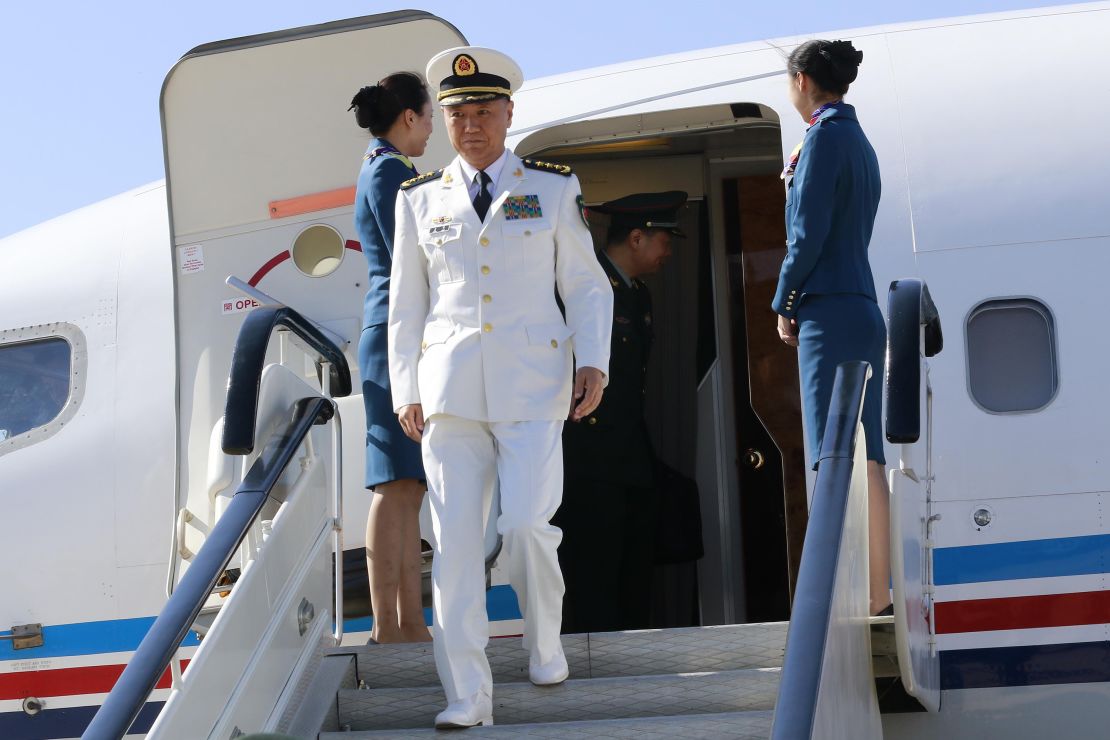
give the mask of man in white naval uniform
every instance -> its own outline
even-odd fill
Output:
[[[397,201],[389,312],[389,362],[394,406],[408,435],[421,441],[437,544],[433,566],[435,659],[449,704],[436,718],[436,727],[462,727],[492,723],[492,676],[484,650],[488,640],[483,553],[483,493],[500,479],[502,556],[524,617],[524,645],[530,652],[530,679],[538,685],[561,684],[569,673],[559,637],[564,586],[556,554],[562,532],[549,523],[561,500],[562,476],[561,430],[565,419],[586,417],[600,402],[608,365],[613,293],[596,256],[581,210],[580,187],[570,168],[520,159],[503,145],[512,117],[511,95],[523,79],[519,68],[509,57],[490,49],[463,47],[444,51],[428,62],[428,80],[437,84],[450,139],[459,156],[446,168],[405,182]],[[557,302],[556,289],[565,307],[565,320]]]

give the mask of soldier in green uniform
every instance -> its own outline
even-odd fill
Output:
[[[563,631],[569,633],[648,628],[657,504],[654,476],[654,457],[644,417],[645,375],[653,338],[651,297],[640,276],[658,271],[670,256],[672,239],[683,236],[677,225],[677,211],[688,199],[684,191],[628,195],[589,210],[611,216],[605,248],[597,255],[615,294],[608,387],[599,407],[587,417],[563,426],[564,490],[562,505],[553,521],[564,531],[559,556],[565,582]]]

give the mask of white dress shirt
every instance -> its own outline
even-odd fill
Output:
[[[473,167],[460,157],[460,163],[466,182],[471,201],[479,194],[481,182],[476,180],[479,170]],[[492,179],[488,188],[491,196],[495,194],[499,179],[508,155],[507,147],[497,160],[483,170]]]

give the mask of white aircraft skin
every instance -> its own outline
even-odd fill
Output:
[[[820,34],[814,37],[851,39],[866,57],[849,97],[880,159],[884,191],[870,251],[879,295],[894,278],[925,279],[945,324],[946,348],[929,363],[933,396],[932,490],[936,647],[940,654],[941,712],[883,715],[886,737],[1096,737],[1110,722],[1110,470],[1107,465],[1110,353],[1099,329],[1104,276],[1110,273],[1110,149],[1102,145],[1110,113],[1102,52],[1110,30],[1110,2]],[[266,223],[265,244],[251,244],[239,261],[204,246],[263,232],[232,216],[185,224],[197,212],[183,183],[198,184],[170,146],[167,151],[173,195],[156,182],[0,240],[0,373],[6,346],[54,335],[70,340],[75,360],[69,402],[54,421],[21,435],[0,438],[0,636],[16,625],[43,624],[44,645],[20,650],[0,639],[0,737],[66,737],[79,735],[167,598],[167,582],[180,573],[179,546],[200,546],[195,527],[174,528],[183,507],[207,522],[214,510],[208,486],[212,420],[219,418],[230,347],[244,312],[238,304],[210,316],[202,311],[238,297],[221,279],[231,273],[276,296],[350,340],[357,337],[364,259],[348,254],[334,275],[349,288],[322,292],[287,261],[263,270],[267,257],[288,248],[304,227],[321,222],[354,240],[350,205]],[[805,124],[788,102],[783,53],[805,39],[791,38],[658,57],[533,80],[518,94],[510,144],[522,155],[604,134],[608,120],[741,102],[761,104],[782,129],[776,169],[804,134]],[[1036,301],[1051,324],[1055,389],[1044,407],[1023,413],[989,413],[972,397],[966,325],[985,301]],[[362,407],[358,396],[344,401],[346,549],[361,547],[368,499],[361,487]],[[343,180],[272,192],[272,200],[351,184],[365,143],[351,135]],[[450,153],[439,120],[433,144],[418,166],[422,172],[445,165]],[[491,608],[494,635],[519,633],[517,613]],[[147,728],[169,693],[167,680],[152,695],[143,717]],[[220,279],[199,296],[188,281],[203,270]],[[366,622],[350,622],[347,640],[365,639]],[[584,189],[605,187],[588,167],[581,171]],[[357,379],[357,340],[346,352]],[[992,517],[986,526],[972,517],[984,508]],[[186,660],[196,648],[192,638],[179,656]]]

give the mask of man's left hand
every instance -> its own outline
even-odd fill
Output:
[[[604,379],[604,375],[599,369],[591,367],[582,367],[577,370],[575,380],[570,419],[577,422],[588,415],[596,409],[602,398]]]

